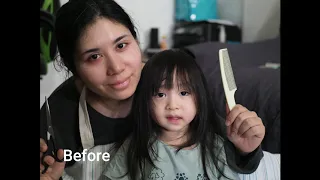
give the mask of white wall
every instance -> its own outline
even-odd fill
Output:
[[[174,23],[174,0],[114,0],[119,3],[131,17],[135,24],[139,34],[139,39],[141,43],[141,48],[144,50],[149,44],[149,33],[151,28],[154,27],[159,28],[159,42],[162,35],[167,36],[169,48],[172,43],[170,39],[172,30]]]
[[[70,0],[60,0],[60,4],[62,5],[69,1]]]
[[[218,14],[218,17],[221,19],[225,19],[230,21],[234,23],[240,27],[242,27],[243,21],[243,4],[244,0],[217,0],[217,4],[218,10],[217,9]]]
[[[244,0],[243,13],[243,42],[253,42],[272,38],[276,37],[279,33],[280,21],[280,0]]]

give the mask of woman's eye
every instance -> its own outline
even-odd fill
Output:
[[[119,49],[123,49],[127,44],[125,43],[121,43],[117,45],[118,50]]]
[[[185,96],[189,95],[189,93],[185,91],[183,91],[179,93],[183,96]]]
[[[92,56],[91,54],[90,60],[96,60],[100,58],[102,56],[98,54],[93,54]]]

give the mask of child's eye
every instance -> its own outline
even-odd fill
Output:
[[[117,45],[118,50],[119,49],[124,49],[122,48],[126,47],[127,43],[121,43]]]
[[[189,95],[189,93],[185,91],[183,91],[179,93],[183,96],[185,96]]]
[[[161,97],[160,98],[165,96],[165,94],[163,93],[157,93],[157,97]]]

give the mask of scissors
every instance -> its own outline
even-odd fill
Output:
[[[57,150],[56,136],[55,136],[52,124],[50,110],[47,98],[45,97],[46,112],[47,124],[47,144],[48,148],[46,152],[43,154],[42,159],[42,163],[45,167],[45,168],[42,172],[43,175],[47,170],[49,166],[44,161],[44,157],[48,155],[52,156],[55,160],[55,161],[62,162],[64,161],[62,160],[60,160],[57,156]]]

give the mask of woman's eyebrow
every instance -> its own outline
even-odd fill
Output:
[[[89,53],[96,52],[100,50],[99,48],[91,48],[93,49],[89,49],[82,53],[83,55]],[[115,44],[122,40],[124,38],[128,36],[126,33],[125,35],[123,35],[117,38],[113,41],[113,44]]]
[[[117,38],[113,41],[113,44],[115,44],[124,38],[128,36],[126,33],[125,35],[123,35]]]
[[[99,51],[99,48],[93,48],[91,49],[86,50],[83,54],[82,52],[82,55],[89,53],[95,52]]]

